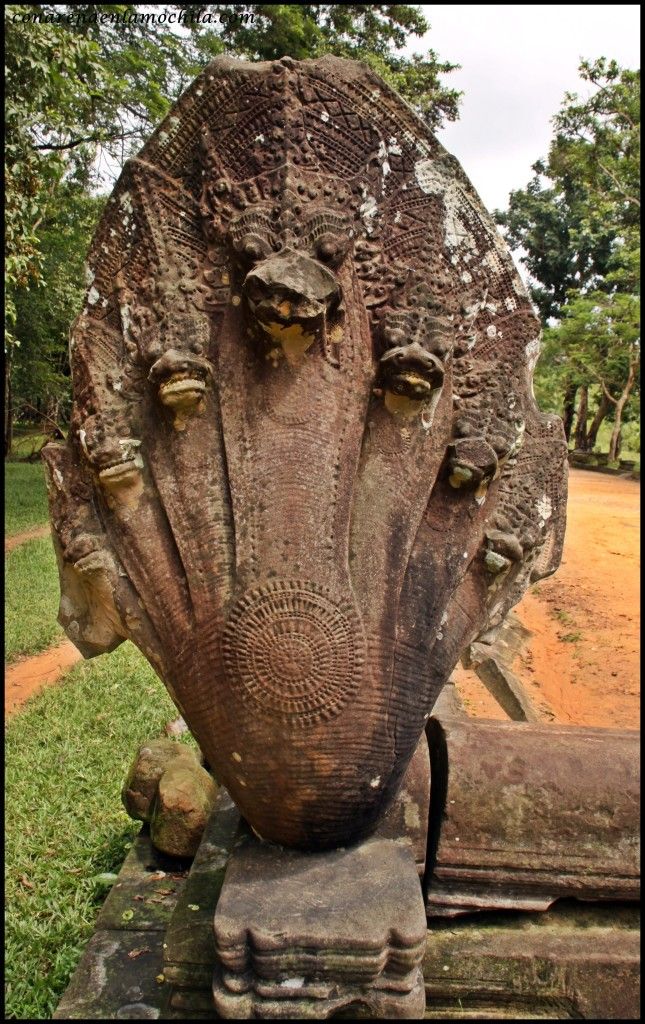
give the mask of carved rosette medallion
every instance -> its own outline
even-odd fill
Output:
[[[256,589],[243,597],[232,609],[223,638],[223,659],[231,683],[239,681],[257,707],[248,709],[250,714],[262,711],[304,727],[316,719],[322,720],[335,716],[355,693],[361,681],[364,656],[364,643],[360,619],[353,608],[340,606],[326,589],[311,583],[294,580],[279,580]]]
[[[397,792],[431,709],[465,645],[499,623],[531,582],[556,570],[561,555],[566,499],[566,445],[560,420],[539,413],[530,383],[541,340],[539,322],[502,238],[461,168],[403,101],[365,66],[328,56],[315,61],[240,62],[220,56],[189,87],[139,154],[127,162],[99,225],[88,258],[86,301],[69,339],[74,398],[69,441],[45,449],[51,512],[63,594],[59,617],[71,639],[88,658],[132,640],[159,673],[217,775],[255,830],[267,840],[307,848],[336,847],[369,834]]]

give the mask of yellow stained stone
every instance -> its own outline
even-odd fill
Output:
[[[291,364],[298,362],[313,343],[316,337],[304,331],[301,324],[282,325],[276,322],[263,325],[265,330],[280,343],[287,361]]]
[[[408,418],[412,418],[418,414],[423,405],[421,401],[412,399],[406,396],[396,394],[386,389],[384,400],[385,407],[390,413]]]

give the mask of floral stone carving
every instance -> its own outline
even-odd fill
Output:
[[[368,835],[396,792],[435,701],[465,645],[500,621],[530,583],[555,570],[561,554],[566,496],[566,449],[561,421],[537,411],[530,380],[539,348],[539,323],[502,238],[461,169],[402,100],[365,66],[335,58],[255,64],[220,57],[197,78],[118,181],[90,249],[87,299],[70,337],[75,402],[69,442],[46,447],[51,511],[62,587],[60,620],[85,657],[108,651],[129,637],[156,668],[219,778],[261,838],[321,850]]]

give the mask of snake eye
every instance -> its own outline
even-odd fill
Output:
[[[346,249],[346,239],[337,237],[328,234],[320,238],[316,246],[316,255],[321,262],[334,265],[338,264],[344,256]]]
[[[240,255],[246,262],[255,263],[264,258],[270,251],[270,247],[268,243],[256,233],[247,233],[235,243],[235,248]]]
[[[407,340],[406,333],[401,328],[387,325],[384,329],[383,334],[384,340],[389,347],[403,346]]]
[[[247,258],[256,260],[260,258],[262,254],[262,248],[258,240],[249,237],[244,243],[242,251]]]

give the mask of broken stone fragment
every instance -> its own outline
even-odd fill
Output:
[[[161,776],[171,763],[178,760],[189,767],[200,768],[196,753],[190,748],[169,739],[163,738],[147,741],[139,748],[122,789],[122,801],[127,812],[133,819],[149,822],[153,803]]]
[[[214,808],[218,787],[208,773],[195,759],[191,762],[177,757],[164,771],[159,781],[156,798],[151,812],[151,838],[155,847],[165,854],[180,857],[193,857],[196,853],[208,820]]]

